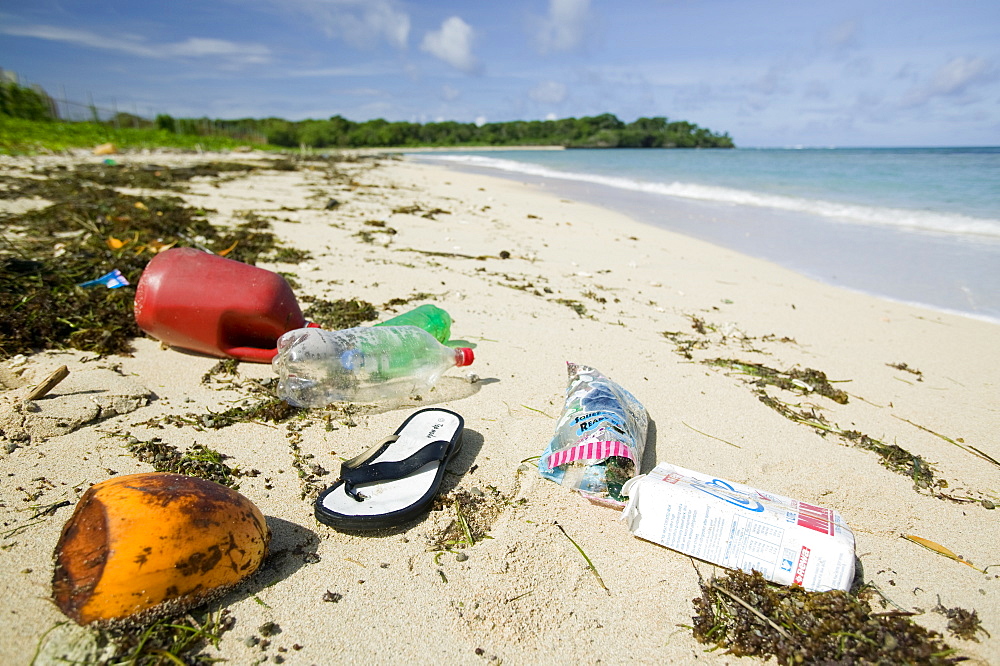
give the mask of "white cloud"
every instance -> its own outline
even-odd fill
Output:
[[[394,0],[284,0],[274,5],[282,11],[296,10],[312,18],[328,36],[341,39],[357,47],[370,48],[382,40],[399,49],[407,48],[410,26],[410,18]]]
[[[562,102],[566,99],[568,92],[567,86],[561,83],[550,81],[539,83],[529,93],[529,97],[534,101],[545,104],[557,104]]]
[[[477,61],[472,52],[474,37],[473,29],[459,17],[454,16],[445,20],[438,31],[428,32],[422,42],[421,49],[460,70],[466,72],[473,72],[477,67]]]
[[[213,58],[222,60],[229,64],[262,64],[271,61],[270,48],[260,44],[241,43],[209,38],[189,38],[181,42],[154,44],[137,35],[121,34],[100,34],[84,30],[46,25],[29,25],[25,26],[7,26],[0,28],[0,32],[10,35],[62,42],[86,47],[127,53],[136,56],[161,59],[180,58]]]
[[[536,32],[536,43],[540,52],[545,53],[557,51],[571,51],[582,45],[591,19],[589,0],[550,0],[548,15],[540,20]]]
[[[477,127],[481,127],[487,123],[487,118],[484,116],[477,116],[474,121]]]
[[[901,102],[902,107],[914,107],[923,105],[935,98],[949,97],[958,98],[966,96],[974,86],[994,80],[997,76],[997,68],[989,61],[981,57],[956,57],[941,66],[927,82],[910,89]]]
[[[935,74],[930,86],[930,90],[933,95],[943,95],[948,96],[962,94],[973,84],[994,78],[996,71],[985,58],[954,58],[939,69]]]
[[[442,88],[441,93],[443,99],[447,101],[453,101],[460,96],[460,91],[449,85],[445,84]]]

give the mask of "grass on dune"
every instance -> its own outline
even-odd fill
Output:
[[[97,123],[85,122],[74,123],[24,120],[0,115],[0,154],[23,155],[62,151],[77,148],[89,148],[106,143],[113,143],[120,150],[167,148],[215,150],[231,150],[248,144],[244,141],[224,136],[206,136],[175,134],[159,128],[116,128]],[[254,145],[261,150],[270,147],[262,145]]]

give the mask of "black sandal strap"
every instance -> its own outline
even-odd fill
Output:
[[[395,480],[404,478],[431,462],[442,461],[446,459],[451,441],[439,440],[426,445],[412,455],[403,460],[395,462],[385,462],[369,464],[364,462],[356,466],[348,466],[351,461],[342,465],[341,476],[347,493],[359,501],[363,501],[364,496],[357,492],[354,487],[360,484],[385,480]]]

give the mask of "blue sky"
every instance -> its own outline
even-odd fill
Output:
[[[664,116],[731,133],[738,146],[867,146],[1000,145],[1000,0],[824,0],[507,0],[501,2],[370,0],[175,0],[166,2],[42,0],[0,0],[0,66],[44,87],[51,95],[147,115],[224,118],[276,116],[294,120],[339,115],[357,121],[379,118],[417,122],[444,120],[475,122],[555,118],[613,113],[626,122],[641,116]]]

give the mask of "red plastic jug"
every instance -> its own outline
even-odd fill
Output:
[[[210,355],[263,363],[270,362],[276,354],[276,341],[283,333],[307,325],[293,292],[284,278],[273,272],[192,248],[172,248],[160,253],[150,261],[141,276],[136,290],[134,312],[136,322],[143,331],[169,345]]]

